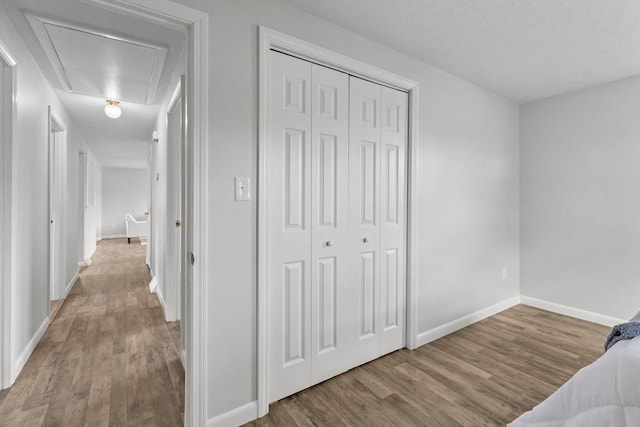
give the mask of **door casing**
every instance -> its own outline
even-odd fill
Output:
[[[267,165],[269,129],[269,50],[275,50],[387,86],[407,92],[409,97],[407,161],[407,253],[406,329],[406,347],[412,349],[416,347],[417,327],[417,240],[411,236],[417,236],[417,209],[418,193],[417,160],[419,101],[419,83],[409,79],[274,30],[260,25],[259,30],[259,83],[258,176],[258,253],[257,290],[257,387],[258,417],[264,416],[268,411],[269,399],[268,374],[269,370],[268,331],[269,311],[268,297],[268,264],[267,260],[268,238],[268,199],[266,195],[268,174]]]
[[[13,186],[13,143],[15,139],[16,119],[17,115],[16,94],[17,84],[16,80],[17,72],[16,62],[0,40],[0,66],[2,70],[0,81],[0,137],[0,233],[1,237],[0,242],[0,390],[12,385],[15,380],[15,370],[13,362],[12,327],[12,305],[13,285],[12,272],[13,234],[13,201],[14,197]]]

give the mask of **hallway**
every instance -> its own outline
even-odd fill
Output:
[[[145,247],[133,240],[129,246],[126,239],[101,240],[92,259],[92,264],[81,272],[78,280],[13,386],[9,389],[0,391],[0,426],[178,426],[183,424],[182,417],[184,409],[184,373],[179,354],[180,344],[178,323],[166,323],[157,296],[148,291],[150,276],[145,261]]]

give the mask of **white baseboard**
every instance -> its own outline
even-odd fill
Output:
[[[87,267],[91,265],[91,259],[93,256],[97,248],[97,245],[95,245],[91,251],[91,252],[88,257],[80,261],[79,264],[81,266]]]
[[[167,309],[165,300],[160,287],[156,285],[155,292],[156,293],[163,311],[164,317],[165,315],[165,319],[168,323],[169,319],[167,317]]]
[[[505,300],[486,308],[454,320],[445,324],[424,332],[418,334],[416,341],[418,347],[428,343],[473,324],[479,321],[503,311],[520,303],[520,297],[517,296],[512,298]]]
[[[158,282],[155,276],[154,277],[152,273],[152,278],[148,286],[149,286],[149,290],[151,293],[155,293],[157,290],[158,286]]]
[[[242,425],[251,421],[257,419],[257,401],[253,401],[244,405],[214,417],[207,420],[207,427],[233,427]]]
[[[126,238],[127,238],[127,235],[125,234],[114,234],[112,235],[105,235],[101,236],[101,240],[109,239]]]
[[[64,291],[64,295],[63,298],[66,298],[79,277],[79,273],[77,270],[76,272],[70,281],[66,286]]]
[[[33,351],[41,339],[49,325],[50,320],[48,316],[47,316],[36,332],[27,344],[16,361],[14,367],[12,374],[11,383],[13,384],[21,371],[24,367],[26,363],[31,355]]]
[[[521,303],[526,305],[560,314],[607,326],[613,326],[618,324],[627,322],[627,320],[612,317],[593,312],[588,311],[577,308],[526,296],[521,296]]]

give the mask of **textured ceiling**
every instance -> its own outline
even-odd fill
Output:
[[[0,0],[0,5],[5,11],[45,76],[76,123],[83,128],[88,144],[102,166],[147,168],[147,147],[155,126],[160,103],[170,88],[169,83],[183,50],[185,36],[182,32],[131,16],[106,10],[82,0]],[[116,120],[107,118],[103,112],[107,95],[121,101],[122,117]]]
[[[517,102],[526,102],[640,74],[640,1],[636,0],[324,0],[283,0],[288,4],[422,60],[441,69]]]

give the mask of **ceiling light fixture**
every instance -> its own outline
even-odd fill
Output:
[[[110,99],[106,99],[107,104],[104,108],[104,112],[106,116],[110,118],[115,119],[119,118],[121,115],[121,110],[119,106],[118,107],[119,101],[114,100]]]

